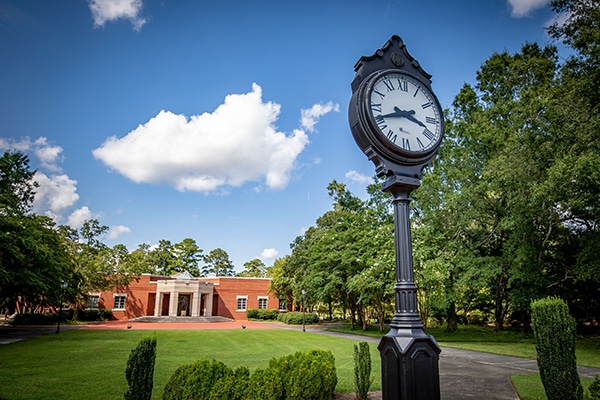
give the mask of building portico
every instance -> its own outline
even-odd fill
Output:
[[[165,316],[174,317],[189,317],[212,316],[213,304],[213,283],[199,281],[188,273],[184,272],[175,276],[174,279],[157,280],[154,313],[155,317]]]

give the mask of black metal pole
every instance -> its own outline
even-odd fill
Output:
[[[410,227],[410,193],[420,185],[420,180],[394,175],[387,180],[382,189],[389,192],[393,195],[392,203],[394,210],[396,259],[395,313],[390,326],[390,332],[382,338],[379,344],[382,366],[382,400],[440,400],[438,360],[441,350],[434,338],[424,332],[422,322],[418,312],[417,295],[417,288],[414,282],[414,273],[412,261],[412,241]]]

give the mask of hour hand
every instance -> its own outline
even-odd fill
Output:
[[[392,113],[385,114],[380,116],[381,118],[396,117],[405,118],[412,122],[413,122],[422,127],[426,127],[423,123],[414,117],[415,111],[413,110],[402,110],[395,106],[394,108],[394,112]]]

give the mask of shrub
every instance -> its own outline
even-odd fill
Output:
[[[303,319],[305,324],[316,324],[320,321],[318,315],[312,313],[294,312],[283,313],[278,315],[277,320],[284,323],[292,325],[299,325],[303,324]]]
[[[576,326],[574,318],[570,316],[568,307],[564,301],[555,297],[550,297],[532,302],[531,307],[532,315],[532,326],[536,342],[537,360],[541,378],[548,400],[578,400],[583,398],[583,390],[576,366],[575,346],[576,340]]]
[[[588,399],[592,400],[600,400],[600,377],[596,376],[594,380],[590,385],[588,389],[589,393]]]
[[[112,319],[113,314],[111,309],[86,309],[78,312],[78,320],[83,321],[104,321]]]
[[[257,318],[261,320],[276,320],[279,314],[277,310],[259,309],[258,312]]]
[[[318,400],[331,399],[337,382],[337,377],[335,367],[335,360],[331,351],[319,350],[310,350],[303,352],[297,352],[294,354],[271,360],[268,368],[277,371],[277,375],[281,376],[283,380],[284,392],[282,399],[291,400]]]
[[[220,361],[206,359],[202,359],[193,363],[184,365],[178,368],[173,374],[165,387],[162,400],[197,399],[208,399],[215,383],[226,376],[234,374],[232,370]]]
[[[233,373],[222,378],[215,382],[209,396],[209,400],[242,400],[246,398],[245,395],[248,387],[250,374],[248,368],[244,367],[238,367]]]
[[[366,342],[361,342],[357,345],[354,345],[354,382],[357,395],[357,400],[367,400],[370,386],[372,384],[371,371],[371,358],[369,344]]]
[[[152,396],[154,367],[156,355],[156,338],[146,338],[141,340],[136,348],[131,351],[125,372],[126,377],[129,387],[124,396],[125,400],[150,400]]]
[[[246,318],[249,319],[269,320],[273,320],[277,319],[278,315],[278,311],[276,310],[260,309],[247,309],[246,312]]]
[[[276,368],[267,368],[266,370],[256,369],[249,379],[249,383],[245,395],[245,399],[251,400],[255,399],[268,400],[281,400],[285,399],[284,394],[285,393],[283,379]]]
[[[11,325],[51,325],[58,322],[59,315],[54,313],[20,313],[14,315],[10,321]],[[65,314],[64,313],[60,315],[63,319]]]
[[[181,366],[173,374],[165,387],[163,396],[163,400],[187,399],[204,400],[318,400],[331,399],[337,382],[334,357],[330,351],[318,350],[309,350],[271,360],[265,370],[257,369],[251,376],[247,368],[241,367],[233,371],[224,364],[218,361],[205,359]]]

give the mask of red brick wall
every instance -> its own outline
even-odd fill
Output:
[[[258,297],[268,297],[267,304],[267,309],[277,309],[279,304],[277,298],[268,292],[271,279],[261,278],[213,277],[215,278],[200,278],[201,281],[214,283],[213,304],[212,315],[239,320],[246,320],[245,311],[237,311],[237,296],[247,296],[247,308],[258,308]],[[126,320],[147,315],[153,315],[156,290],[156,283],[150,283],[159,280],[170,279],[165,277],[146,275],[141,275],[138,280],[133,280],[128,287],[118,287],[111,291],[102,292],[99,301],[99,308],[113,309],[113,317],[118,320]],[[114,310],[114,294],[126,294],[125,310]]]
[[[267,305],[267,309],[278,309],[278,299],[269,292],[270,279],[264,278],[249,278],[227,277],[215,277],[213,278],[201,278],[200,280],[214,283],[214,292],[216,295],[213,301],[217,301],[217,305],[213,305],[213,316],[215,311],[217,315],[238,320],[245,320],[246,316],[245,311],[237,311],[237,296],[247,296],[247,308],[258,308],[258,297],[268,297]]]
[[[158,279],[166,279],[163,277],[159,277],[147,275],[141,275],[138,282],[135,278],[127,287],[118,287],[111,291],[102,291],[98,306],[101,308],[113,309],[113,313],[113,317],[118,320],[126,320],[147,315],[149,310],[153,311],[154,305],[149,303],[150,298],[153,302],[155,297],[151,294],[156,294],[156,284],[149,282],[154,282]],[[114,294],[126,294],[125,310],[114,310]]]

